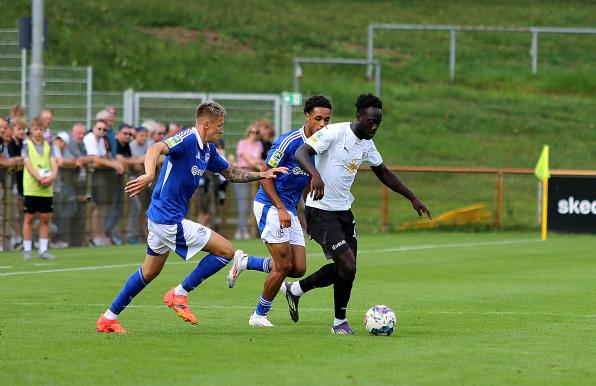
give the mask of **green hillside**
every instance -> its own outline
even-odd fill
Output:
[[[46,14],[50,22],[51,43],[44,60],[48,64],[93,65],[95,90],[122,90],[129,87],[139,90],[262,92],[279,92],[292,89],[292,60],[293,56],[365,58],[366,53],[366,32],[368,23],[415,23],[512,26],[551,26],[596,27],[596,3],[588,1],[505,1],[496,5],[488,1],[326,1],[215,1],[101,0],[97,1],[63,0],[46,2]],[[540,35],[539,76],[531,76],[529,50],[530,34],[459,33],[458,38],[457,82],[453,85],[448,82],[448,32],[392,32],[377,33],[377,55],[382,63],[382,93],[385,105],[385,119],[377,141],[388,163],[394,164],[528,167],[533,165],[543,143],[551,144],[552,167],[592,169],[596,167],[596,133],[592,110],[596,107],[596,36]],[[336,107],[334,121],[351,118],[355,96],[362,91],[372,91],[373,85],[367,81],[362,67],[304,65],[302,87],[305,94],[322,93],[331,96]],[[5,28],[12,26],[8,21],[30,13],[30,1],[11,2],[1,0]]]

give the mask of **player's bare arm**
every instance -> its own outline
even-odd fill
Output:
[[[266,171],[254,172],[238,168],[233,166],[229,166],[228,168],[220,173],[230,182],[235,183],[243,183],[261,180],[264,179],[272,179],[276,178],[277,173],[287,174],[289,170],[285,167],[272,168]]]
[[[413,207],[420,217],[425,213],[429,219],[432,219],[432,215],[430,211],[400,179],[397,175],[387,168],[384,163],[377,166],[371,166],[372,170],[381,182],[392,190],[400,194],[411,201]]]
[[[310,189],[313,195],[314,201],[322,199],[324,195],[324,183],[320,175],[315,166],[311,160],[310,156],[315,155],[316,151],[309,145],[305,143],[298,149],[294,155],[295,159],[302,169],[308,173],[311,176]]]
[[[289,228],[291,225],[291,217],[277,193],[277,192],[271,179],[263,179],[260,183],[266,193],[274,204],[278,211],[278,215],[281,228]],[[261,169],[261,172],[265,172],[272,169],[269,165],[265,164]]]
[[[150,146],[146,154],[144,162],[145,172],[146,173],[127,183],[125,188],[125,192],[130,193],[130,197],[134,197],[138,194],[153,181],[158,160],[162,154],[166,156],[169,152],[168,146],[162,142],[158,142]]]

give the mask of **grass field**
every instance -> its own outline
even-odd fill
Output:
[[[354,336],[332,336],[329,331],[332,314],[332,290],[318,289],[302,298],[300,323],[295,324],[289,319],[284,298],[278,298],[270,317],[276,328],[267,330],[251,328],[246,323],[257,301],[264,277],[260,273],[246,272],[233,290],[227,288],[223,271],[201,285],[191,296],[191,304],[200,321],[197,327],[185,324],[161,302],[162,295],[195,267],[196,260],[186,263],[173,257],[161,275],[137,297],[120,318],[128,333],[122,336],[97,334],[93,329],[96,320],[142,260],[142,246],[55,251],[60,258],[54,262],[22,261],[19,253],[3,253],[0,258],[0,385],[56,384],[128,384],[132,385],[225,384],[323,385],[438,384],[593,384],[595,376],[596,305],[596,236],[552,235],[547,242],[539,242],[536,233],[444,233],[434,232],[360,237],[359,270],[348,314],[358,333]],[[367,336],[361,322],[365,309],[380,302],[395,308],[399,319],[396,333],[390,337]],[[309,271],[325,263],[317,246],[309,244]],[[263,245],[253,240],[236,244],[252,253],[264,253]]]

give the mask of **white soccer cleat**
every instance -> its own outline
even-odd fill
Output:
[[[241,250],[236,250],[230,270],[227,277],[227,281],[229,288],[233,288],[239,276],[243,271],[247,269],[248,255]]]
[[[268,320],[266,316],[262,316],[258,315],[255,313],[253,313],[250,318],[249,320],[249,324],[250,326],[263,327],[274,327],[274,325]]]

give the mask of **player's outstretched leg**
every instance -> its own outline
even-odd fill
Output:
[[[96,331],[106,333],[124,333],[125,331],[118,321],[118,316],[132,300],[139,293],[160,273],[169,254],[153,256],[148,254],[144,264],[136,272],[131,275],[120,292],[116,297],[107,311],[99,317],[96,323]]]
[[[235,251],[232,244],[222,236],[212,230],[209,238],[209,242],[201,249],[209,253],[199,262],[197,267],[177,286],[164,295],[164,302],[171,308],[184,320],[192,324],[197,324],[197,319],[188,306],[188,295],[192,291],[205,280],[216,273],[228,264],[235,254],[244,254],[241,250]]]
[[[300,297],[305,293],[315,288],[322,288],[332,285],[335,281],[337,275],[335,263],[331,263],[322,267],[317,271],[305,278],[297,282],[285,283],[282,286],[281,291],[285,294],[289,309],[290,316],[294,322],[298,322],[299,316],[298,306]]]
[[[254,270],[269,273],[272,267],[272,258],[264,258],[252,256],[243,253],[241,254],[236,254],[234,257],[233,262],[227,277],[227,281],[229,288],[233,288],[238,278],[243,271],[248,270]]]

